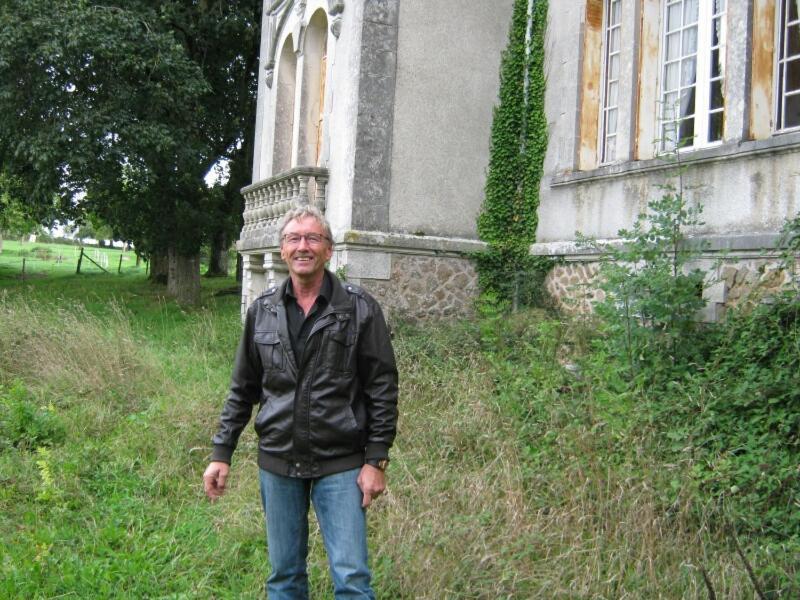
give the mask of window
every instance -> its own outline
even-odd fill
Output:
[[[724,108],[725,0],[666,0],[663,18],[660,145],[661,150],[670,151],[676,148],[695,148],[711,145],[722,140],[724,125]]]
[[[620,65],[620,26],[621,0],[606,0],[605,4],[604,45],[603,95],[601,119],[602,119],[600,156],[603,163],[612,161],[616,159],[616,150]]]
[[[785,130],[800,127],[800,0],[780,0],[780,15],[778,22],[777,74],[776,79],[777,86],[776,130]]]

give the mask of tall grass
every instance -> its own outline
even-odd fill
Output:
[[[710,584],[719,598],[753,598],[753,589],[741,561],[720,528],[691,503],[685,475],[692,461],[666,462],[655,434],[626,418],[631,398],[596,396],[562,366],[582,344],[575,327],[531,313],[505,324],[495,320],[420,328],[399,327],[395,342],[401,375],[401,420],[389,470],[389,490],[369,511],[370,541],[376,589],[382,599],[553,598],[708,598]],[[206,307],[186,313],[163,300],[144,282],[130,278],[96,294],[87,305],[76,301],[85,291],[64,298],[64,287],[33,295],[28,287],[8,291],[0,300],[0,434],[9,438],[0,448],[1,598],[262,598],[267,564],[257,478],[255,437],[249,427],[236,454],[228,495],[213,506],[202,497],[201,483],[240,328],[237,297],[207,298]],[[313,531],[309,567],[313,598],[331,598],[327,564],[318,533]],[[770,568],[770,558],[743,543],[757,572]],[[35,444],[10,438],[41,424]],[[46,439],[53,418],[65,434]]]

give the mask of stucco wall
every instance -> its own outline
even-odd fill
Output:
[[[644,211],[648,201],[663,194],[660,184],[678,182],[671,165],[652,157],[657,127],[656,112],[650,99],[658,89],[658,48],[643,43],[636,29],[657,23],[661,4],[656,0],[622,0],[622,72],[624,85],[620,98],[619,134],[618,149],[624,149],[615,162],[595,168],[579,170],[576,156],[581,140],[579,112],[581,96],[588,86],[601,85],[600,81],[581,81],[586,0],[550,6],[546,59],[547,76],[546,109],[550,137],[541,189],[537,242],[533,251],[538,254],[558,254],[556,246],[575,240],[575,231],[602,239],[616,238],[619,229],[631,226],[638,213]],[[728,36],[725,99],[726,127],[724,144],[682,153],[681,162],[685,165],[684,190],[691,201],[703,204],[703,226],[692,232],[699,235],[728,236],[744,233],[768,233],[778,231],[785,220],[800,211],[800,132],[777,134],[758,140],[748,139],[747,120],[750,86],[747,56],[748,43],[734,43],[746,37],[751,17],[744,3],[728,3]],[[642,70],[638,81],[624,82]]]
[[[500,56],[506,45],[511,18],[512,0],[477,2],[473,0],[402,0],[400,4],[397,70],[394,104],[389,222],[393,231],[474,238],[476,234],[476,218],[482,202],[485,173],[488,163],[492,109],[497,102]]]

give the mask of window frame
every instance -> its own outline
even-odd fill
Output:
[[[716,0],[697,0],[698,12],[696,21],[684,23],[685,5],[693,0],[662,0],[661,13],[659,67],[659,81],[657,115],[658,153],[687,152],[720,145],[724,140],[725,129],[726,93],[727,32],[728,0],[723,0],[721,10],[717,11]],[[684,117],[666,117],[668,109],[665,100],[666,94],[674,94],[679,103],[683,92],[693,88],[694,98],[693,112]],[[668,123],[675,123],[674,135],[681,131],[681,121],[693,120],[691,143],[686,144],[687,137],[676,141],[668,137],[667,128]],[[709,130],[712,114],[723,114],[719,139],[710,139]],[[681,23],[677,29],[668,29],[669,8],[676,5],[681,7]],[[683,64],[693,57],[694,63],[694,82],[690,85],[683,85]],[[695,30],[695,48],[692,54],[684,55],[685,34],[693,25]],[[680,41],[677,57],[667,60],[668,45],[667,40],[670,35],[676,35]],[[711,103],[712,96],[711,85],[718,80],[722,101],[722,108],[712,108]],[[677,87],[666,89],[668,65],[677,65]],[[712,30],[717,19],[720,25],[718,44],[714,45]],[[719,61],[719,75],[714,76],[711,72],[715,50]]]
[[[598,140],[598,156],[600,165],[609,164],[618,160],[617,156],[619,133],[620,99],[622,60],[622,0],[603,0],[603,12],[602,31],[603,39],[602,54],[603,58],[601,76],[602,89],[600,107],[600,124]],[[609,76],[610,62],[612,54],[617,56],[617,77],[612,80]],[[609,87],[616,82],[616,101],[613,106],[609,105]],[[618,33],[616,50],[612,52],[610,46],[610,38],[615,28]],[[609,120],[609,115],[612,111],[616,115],[614,132],[610,134],[608,130]],[[610,138],[614,139],[613,155],[609,155],[608,151]],[[617,7],[617,22],[611,23],[615,3]]]
[[[773,81],[774,102],[773,111],[773,133],[782,134],[800,131],[800,122],[796,125],[789,127],[783,127],[779,124],[785,117],[785,75],[786,71],[781,69],[781,63],[796,61],[800,62],[800,54],[795,54],[790,57],[782,56],[786,45],[781,44],[782,34],[792,26],[797,26],[800,31],[800,6],[798,12],[798,19],[790,23],[788,17],[784,12],[790,0],[778,0],[774,43],[775,53]],[[800,96],[800,88],[790,91],[789,96]],[[788,34],[785,41],[788,43]]]

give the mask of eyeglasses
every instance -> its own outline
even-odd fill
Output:
[[[300,244],[302,239],[305,239],[309,246],[319,246],[325,241],[330,241],[330,238],[324,235],[316,233],[310,233],[306,234],[285,234],[282,238],[283,243],[288,246],[296,246]]]

